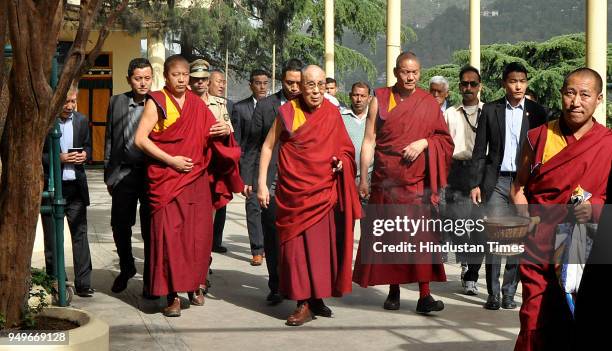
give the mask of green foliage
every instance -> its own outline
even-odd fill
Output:
[[[139,31],[138,22],[142,23],[143,14],[156,14],[154,23],[149,20],[149,27],[153,26],[165,33],[170,33],[171,41],[181,46],[181,53],[189,59],[203,57],[217,68],[225,68],[226,51],[228,52],[230,69],[239,77],[245,77],[255,68],[272,67],[272,45],[276,44],[277,55],[276,59],[278,67],[289,58],[296,57],[313,64],[322,64],[323,53],[324,9],[324,1],[306,0],[287,1],[281,0],[247,0],[238,2],[234,0],[213,0],[209,8],[205,8],[197,2],[186,8],[173,7],[174,1],[148,0],[137,0],[138,6],[131,7],[121,19],[121,25],[131,31]],[[366,44],[373,48],[376,41],[385,31],[386,2],[379,0],[335,0],[336,68],[342,74],[358,69],[364,69],[369,77],[376,76],[376,66],[363,54],[342,45],[341,39],[346,31],[355,34],[362,44]],[[408,28],[404,31],[407,38],[414,38],[414,33]],[[119,0],[107,0],[112,3]]]
[[[6,325],[6,318],[1,312],[0,314],[0,329],[3,329]]]
[[[531,42],[519,42],[515,44],[496,44],[481,46],[481,64],[482,88],[481,97],[483,101],[488,102],[503,97],[505,93],[501,85],[501,77],[504,65],[514,61],[522,63],[529,71],[529,88],[535,92],[538,102],[555,110],[561,110],[561,96],[560,91],[565,75],[577,68],[585,65],[585,39],[583,33],[558,36],[541,43]],[[429,78],[435,75],[445,76],[449,80],[451,90],[450,95],[455,102],[461,100],[458,88],[458,75],[461,67],[469,62],[469,50],[461,50],[453,53],[453,63],[431,67],[423,71],[421,79],[421,86],[427,88]],[[612,75],[612,54],[608,55],[608,81]]]

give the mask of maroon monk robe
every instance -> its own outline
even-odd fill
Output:
[[[419,88],[402,101],[392,88],[378,88],[375,93],[379,110],[376,122],[376,146],[369,204],[374,205],[390,204],[405,205],[416,205],[403,214],[413,218],[419,218],[423,215],[430,219],[434,214],[428,210],[427,204],[437,205],[439,201],[439,190],[446,185],[454,145],[438,104],[430,94]],[[445,271],[438,254],[427,258],[422,255],[433,255],[428,253],[417,253],[417,262],[440,262],[432,264],[373,264],[361,263],[362,240],[360,242],[354,270],[353,280],[363,287],[384,284],[399,284],[417,282],[446,281]],[[429,147],[411,163],[402,158],[402,150],[411,143],[421,139],[426,139]],[[435,233],[420,232],[406,241],[417,243],[421,241],[438,243],[439,239]],[[426,189],[431,191],[430,199],[425,199]],[[387,218],[394,218],[396,214],[387,213]]]
[[[351,291],[351,274],[354,220],[360,217],[361,209],[355,184],[356,165],[354,159],[354,149],[337,108],[325,99],[320,107],[311,114],[302,109],[304,102],[298,99],[281,106],[277,120],[283,127],[280,137],[278,179],[275,199],[277,207],[276,223],[280,240],[280,279],[281,291],[291,299],[300,300],[338,296]],[[337,174],[332,172],[332,157],[336,157],[343,163],[343,170]],[[305,123],[297,127],[305,119]]]
[[[200,98],[187,90],[183,108],[167,93],[180,113],[178,120],[162,132],[151,132],[149,138],[161,149],[170,155],[181,155],[192,159],[193,169],[187,173],[178,172],[173,168],[161,162],[154,160],[148,165],[149,191],[152,212],[151,235],[151,269],[150,290],[153,295],[162,296],[172,292],[195,291],[206,279],[212,242],[212,215],[213,207],[218,208],[224,206],[232,197],[232,192],[238,192],[242,190],[243,185],[238,172],[238,163],[240,151],[231,135],[223,139],[210,138],[209,130],[216,121],[213,115]],[[150,93],[150,96],[166,117],[166,96],[160,91]]]
[[[529,215],[541,217],[541,222],[534,233],[529,235],[525,244],[527,257],[521,261],[520,270],[523,303],[520,311],[521,329],[515,347],[515,351],[564,350],[568,347],[567,339],[558,335],[571,335],[572,318],[552,264],[556,224],[564,222],[567,212],[564,206],[537,206]],[[528,132],[529,146],[534,153],[532,169],[525,191],[529,204],[548,205],[563,205],[567,204],[574,189],[579,185],[586,191],[592,193],[591,204],[600,205],[605,203],[607,182],[612,163],[612,132],[597,122],[593,126],[584,136],[576,140],[560,118],[561,130],[567,142],[567,146],[545,163],[541,164],[546,142],[548,125],[543,125]],[[593,206],[593,221],[597,224],[601,211],[601,206]]]

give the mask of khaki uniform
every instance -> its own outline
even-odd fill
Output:
[[[217,121],[225,121],[230,127],[230,129],[233,133],[234,129],[231,123],[230,116],[227,109],[227,103],[226,99],[219,97],[208,95],[207,105],[215,117]]]

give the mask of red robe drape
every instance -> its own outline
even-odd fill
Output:
[[[571,335],[572,319],[556,276],[552,263],[556,225],[564,221],[567,214],[566,206],[538,206],[531,209],[530,214],[540,216],[541,222],[534,233],[530,234],[525,242],[526,254],[519,267],[522,285],[523,302],[520,313],[521,329],[515,347],[515,351],[524,351],[552,349],[561,350],[568,349],[569,342],[558,335]],[[605,202],[607,181],[612,164],[612,132],[597,122],[593,126],[579,141],[574,138],[560,120],[568,145],[544,164],[541,163],[547,136],[548,125],[543,125],[528,132],[529,145],[534,153],[534,161],[531,167],[532,171],[525,189],[529,204],[546,205],[564,205],[568,203],[572,192],[579,185],[585,190],[592,193],[591,204],[601,205]],[[597,223],[601,210],[601,206],[593,206],[593,221]]]
[[[281,245],[281,257],[283,253],[283,246],[302,235],[310,228],[318,224],[338,207],[342,214],[343,223],[337,223],[344,227],[339,231],[345,236],[338,240],[343,246],[337,250],[338,270],[334,276],[333,295],[338,296],[351,291],[351,272],[353,245],[353,229],[355,220],[361,216],[361,208],[355,184],[356,165],[354,147],[347,133],[338,109],[324,98],[321,107],[311,113],[306,113],[307,121],[294,132],[289,132],[286,128],[280,135],[278,178],[275,198],[277,207],[276,224]],[[291,103],[287,103],[280,107],[277,123],[281,123],[287,128],[292,129],[294,115],[296,111]],[[332,157],[336,157],[343,162],[343,171],[337,174],[332,173]]]
[[[375,93],[379,109],[376,126],[376,139],[375,160],[371,186],[370,205],[394,204],[399,205],[415,205],[413,213],[404,213],[413,218],[420,218],[422,214],[429,218],[435,214],[425,208],[428,204],[437,205],[439,201],[438,190],[446,185],[454,145],[438,104],[430,94],[419,88],[402,102],[392,87],[377,89]],[[441,263],[427,264],[371,264],[361,263],[362,239],[357,255],[353,280],[364,288],[373,285],[436,281],[446,281],[443,263],[433,257],[428,261]],[[420,139],[426,139],[429,147],[413,162],[408,162],[402,159],[402,150],[411,143]],[[420,233],[411,240],[439,242],[436,233]],[[383,218],[394,218],[395,214],[378,214]],[[391,93],[397,105],[390,107]],[[370,233],[362,233],[362,237],[366,235],[373,235]],[[429,193],[429,200],[423,197]],[[379,210],[386,210],[379,205]],[[424,262],[422,257],[417,262]]]
[[[213,207],[218,208],[223,206],[232,199],[232,192],[240,192],[243,186],[238,170],[240,151],[231,135],[223,140],[210,138],[209,130],[216,120],[203,101],[188,90],[182,110],[173,99],[171,100],[180,112],[178,120],[164,131],[150,133],[149,138],[161,149],[172,156],[179,155],[191,158],[194,165],[190,173],[179,173],[171,167],[153,159],[148,166],[149,191],[152,213],[151,238],[151,273],[150,286],[152,294],[162,296],[170,292],[193,291],[201,284],[205,282],[212,243],[212,215]],[[151,97],[165,117],[166,112],[166,96],[160,91],[149,93]]]

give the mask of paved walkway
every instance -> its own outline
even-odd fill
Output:
[[[353,293],[342,298],[325,300],[334,312],[334,318],[320,318],[299,328],[284,326],[285,319],[296,306],[291,300],[274,307],[266,305],[267,277],[265,265],[254,267],[249,265],[250,254],[244,212],[244,198],[235,198],[228,207],[228,219],[225,226],[224,243],[229,249],[229,254],[214,254],[212,285],[204,307],[191,307],[182,311],[181,318],[166,318],[158,312],[166,300],[150,301],[141,299],[142,278],[139,274],[131,281],[127,290],[120,294],[110,293],[110,287],[118,272],[118,261],[110,227],[110,199],[103,183],[101,170],[88,171],[92,203],[88,210],[89,237],[93,263],[93,285],[97,292],[93,298],[74,298],[71,306],[91,311],[110,325],[111,349],[123,351],[136,350],[275,350],[279,349],[302,350],[420,350],[424,351],[443,350],[512,350],[519,329],[518,310],[489,311],[482,308],[486,295],[483,271],[479,296],[471,297],[460,294],[459,265],[446,264],[448,283],[432,283],[432,293],[445,302],[445,310],[433,316],[422,316],[415,313],[418,288],[416,284],[402,286],[401,310],[392,312],[381,309],[386,295],[386,287],[365,289],[355,286]],[[134,241],[134,254],[138,257],[137,268],[142,271],[143,246],[137,226]],[[34,254],[33,266],[40,267],[45,263],[39,250]],[[69,277],[72,277],[72,259],[68,250],[66,259]],[[519,290],[517,301],[521,299]]]

